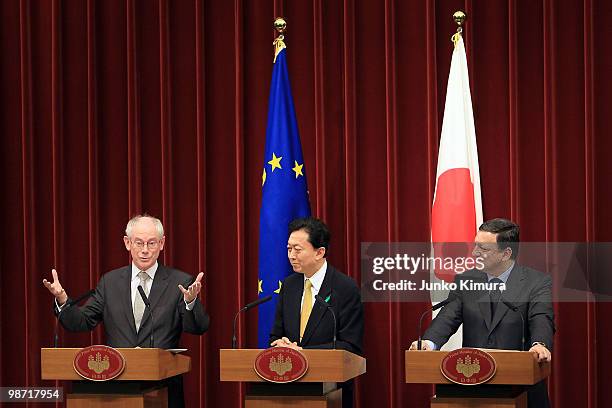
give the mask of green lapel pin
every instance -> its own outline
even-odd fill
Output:
[[[331,294],[329,295],[325,298],[325,302],[328,303],[329,303],[331,296]]]

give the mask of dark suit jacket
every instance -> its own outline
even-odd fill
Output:
[[[422,337],[432,341],[439,346],[443,345],[463,322],[463,347],[471,347],[509,349],[521,350],[521,330],[522,322],[520,316],[502,303],[497,306],[495,315],[491,316],[489,291],[474,291],[460,290],[450,293],[458,297],[442,309]],[[552,351],[554,330],[553,311],[551,299],[552,282],[550,276],[529,268],[515,265],[506,284],[506,289],[502,294],[503,299],[516,305],[525,318],[525,340],[528,347],[535,341],[543,342]],[[455,282],[460,285],[460,281],[487,282],[486,273],[472,270],[456,276]]]
[[[467,347],[521,350],[522,324],[521,317],[501,302],[496,308],[495,315],[491,316],[489,291],[476,291],[460,290],[461,281],[487,283],[487,277],[485,273],[473,270],[456,276],[457,290],[450,293],[458,298],[443,308],[422,337],[432,341],[440,348],[463,322],[463,346]],[[517,306],[525,319],[525,345],[528,350],[533,342],[543,342],[552,351],[555,328],[552,304],[552,281],[550,276],[538,271],[515,264],[506,283],[506,290],[501,293],[503,299]],[[529,398],[529,406],[548,407],[545,383],[536,388],[537,396],[530,389]]]
[[[331,349],[333,340],[333,317],[324,305],[315,302],[301,342],[299,340],[301,300],[304,288],[304,281],[303,274],[294,273],[284,280],[277,304],[275,321],[270,336],[270,343],[284,336],[304,348],[325,349]],[[355,353],[361,354],[364,328],[363,309],[359,288],[351,278],[337,270],[328,263],[326,274],[318,294],[324,299],[329,298],[329,302],[337,318],[337,338],[336,347]]]
[[[145,310],[141,324],[140,330],[136,333],[131,296],[131,265],[111,271],[102,276],[91,299],[82,307],[70,307],[61,313],[60,322],[68,331],[91,331],[98,323],[103,322],[106,336],[106,343],[113,347],[148,347],[152,321],[149,309]],[[181,284],[186,287],[191,284],[194,278],[189,274],[159,264],[149,295],[149,299],[154,316],[154,346],[160,348],[178,348],[180,336],[183,331],[195,334],[202,334],[208,329],[209,318],[198,298],[192,311],[187,310],[181,293],[177,286]]]

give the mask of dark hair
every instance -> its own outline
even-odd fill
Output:
[[[496,218],[484,222],[479,228],[479,230],[496,234],[496,241],[498,244],[499,249],[504,249],[508,247],[512,250],[511,258],[515,260],[518,255],[520,238],[520,227],[510,220],[501,218]]]
[[[312,244],[315,249],[321,248],[325,248],[325,252],[324,257],[326,257],[328,252],[330,237],[330,233],[327,225],[317,218],[311,217],[304,218],[299,218],[295,219],[289,223],[289,234],[299,230],[303,230],[308,233],[308,241]]]

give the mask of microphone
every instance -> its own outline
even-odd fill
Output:
[[[93,289],[80,296],[73,300],[68,300],[65,304],[59,311],[57,315],[57,320],[55,325],[54,334],[54,348],[58,348],[59,337],[58,328],[61,315],[63,311],[69,308],[73,305],[78,303],[87,298],[91,296],[96,292]]]
[[[153,332],[154,326],[154,321],[155,323],[153,311],[151,307],[151,305],[146,295],[142,286],[138,285],[137,289],[144,303],[146,308],[149,308],[151,319],[150,337],[149,346],[151,348],[153,348],[154,344],[154,336]]]
[[[150,307],[150,303],[147,297],[142,286],[140,284],[137,288],[138,291],[146,307]]]
[[[248,310],[257,306],[262,303],[264,303],[272,299],[272,295],[268,295],[268,296],[261,298],[258,299],[248,304],[241,309],[240,312]]]
[[[502,298],[500,298],[500,302],[501,302],[514,312],[518,313],[521,318],[522,324],[522,328],[521,332],[522,334],[521,351],[524,351],[525,347],[525,320],[523,314],[519,309],[518,306],[515,305],[509,302]]]
[[[232,348],[235,349],[237,345],[236,330],[236,324],[237,318],[241,312],[243,312],[255,307],[259,306],[261,304],[271,300],[273,295],[269,295],[258,299],[248,304],[239,310],[235,315],[233,322],[233,331],[232,344]]]
[[[336,340],[337,322],[335,314],[330,304],[326,302],[325,301],[321,296],[317,294],[315,297],[316,300],[330,311],[333,318],[334,325],[333,338],[333,349],[336,349]]]
[[[455,300],[457,296],[451,292],[447,298],[443,301],[439,303],[428,309],[422,313],[419,320],[418,331],[419,336],[417,343],[417,350],[422,350],[422,322],[424,317],[429,313],[437,310],[445,306]]]

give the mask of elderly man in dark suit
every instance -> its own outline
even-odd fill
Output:
[[[153,327],[154,348],[177,348],[182,331],[194,334],[202,334],[208,329],[209,318],[198,298],[201,288],[202,272],[195,279],[186,273],[159,264],[157,260],[164,247],[165,239],[162,222],[158,219],[147,215],[140,215],[133,218],[128,222],[124,239],[126,250],[130,252],[132,261],[131,265],[111,271],[102,276],[91,299],[82,307],[69,307],[60,316],[60,322],[68,331],[88,331],[96,327],[100,322],[104,323],[106,342],[111,347],[148,347],[152,323]],[[55,313],[58,313],[70,298],[60,283],[56,270],[52,270],[53,283],[43,279],[43,284],[55,297]],[[168,384],[169,407],[184,407],[182,376],[169,379]],[[138,291],[138,286],[142,286],[148,298],[155,317],[154,322]]]
[[[270,336],[271,345],[295,348],[331,349],[333,345],[334,331],[333,317],[326,306],[315,300],[317,295],[331,306],[337,318],[336,347],[355,353],[361,354],[364,327],[363,312],[359,288],[353,280],[327,263],[326,258],[329,246],[330,234],[326,225],[320,220],[313,218],[305,218],[292,221],[289,226],[289,237],[287,247],[288,257],[293,269],[296,273],[291,275],[284,280],[278,299],[275,321]],[[343,407],[352,407],[352,381],[340,385],[343,389]]]
[[[486,222],[481,225],[475,239],[473,255],[481,260],[482,269],[469,271],[456,276],[455,280],[459,289],[451,292],[449,298],[455,298],[442,309],[423,336],[423,348],[428,350],[440,348],[463,322],[463,347],[525,350],[527,347],[537,361],[550,361],[555,328],[551,296],[552,282],[550,275],[516,264],[519,241],[519,226],[509,220],[498,218]],[[549,407],[546,383],[543,381],[528,389],[528,399],[529,407]],[[462,290],[460,281],[487,283],[489,287],[504,288],[504,291]],[[503,300],[516,306],[525,319],[525,328],[521,327],[523,323],[519,314],[510,310]],[[414,341],[409,349],[414,350],[418,347]],[[524,331],[526,344],[522,344],[522,335]]]

